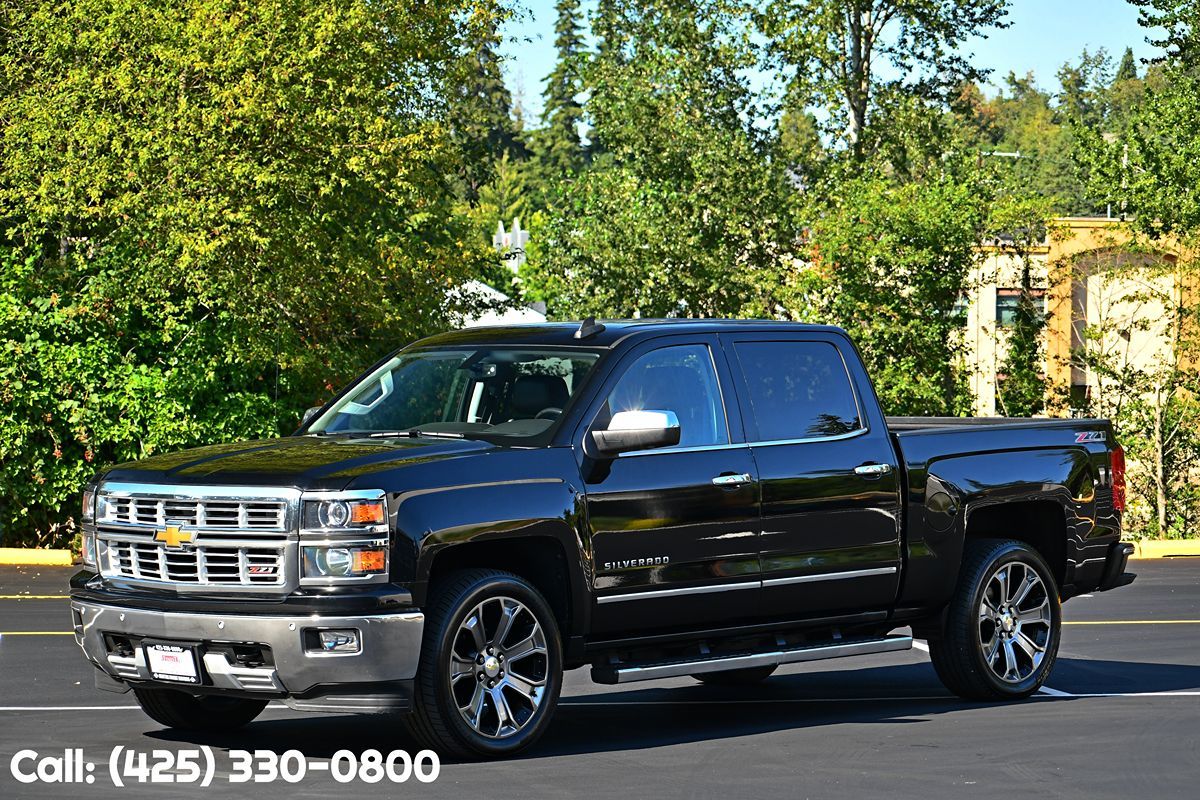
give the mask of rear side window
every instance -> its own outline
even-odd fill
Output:
[[[811,341],[735,342],[735,351],[747,384],[751,409],[760,441],[788,440],[840,435],[862,429],[862,423],[851,382],[841,355],[831,343]]]

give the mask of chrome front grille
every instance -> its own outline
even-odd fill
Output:
[[[107,510],[106,521],[126,524],[162,526],[170,522],[197,527],[264,530],[287,530],[287,503],[283,501],[250,501],[203,499],[191,500],[138,497],[113,497],[106,500]]]
[[[300,494],[298,490],[225,487],[180,487],[137,484],[104,484],[99,488],[96,520],[97,550],[100,571],[104,578],[133,585],[165,587],[181,591],[286,591],[298,583],[298,518]]]
[[[101,532],[102,545],[111,574],[138,580],[163,581],[209,585],[280,586],[284,584],[286,547],[246,547],[200,546],[172,551],[162,544],[151,540],[142,542],[105,539]]]

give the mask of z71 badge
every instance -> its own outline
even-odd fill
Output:
[[[1085,432],[1077,432],[1075,440],[1076,443],[1088,443],[1103,442],[1107,439],[1104,431],[1087,431]]]

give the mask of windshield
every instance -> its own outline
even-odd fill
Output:
[[[489,439],[496,436],[508,439],[533,438],[548,431],[556,423],[599,357],[595,352],[484,347],[410,352],[396,356],[352,388],[309,427],[307,433],[420,434]]]

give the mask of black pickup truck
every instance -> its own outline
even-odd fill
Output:
[[[594,323],[467,329],[428,338],[385,358],[287,437],[162,455],[112,468],[84,490],[86,568],[72,579],[73,630],[103,689],[133,692],[150,717],[172,728],[222,730],[248,723],[275,697],[306,710],[401,712],[418,742],[454,757],[506,755],[539,738],[556,706],[564,670],[590,665],[593,680],[608,684],[688,675],[707,683],[745,684],[765,679],[781,664],[908,649],[915,637],[928,640],[933,665],[948,688],[967,699],[1022,698],[1037,690],[1053,667],[1060,638],[1061,600],[1127,584],[1130,546],[1120,542],[1125,460],[1107,420],[886,419],[854,347],[842,329],[770,322],[674,320]]]

